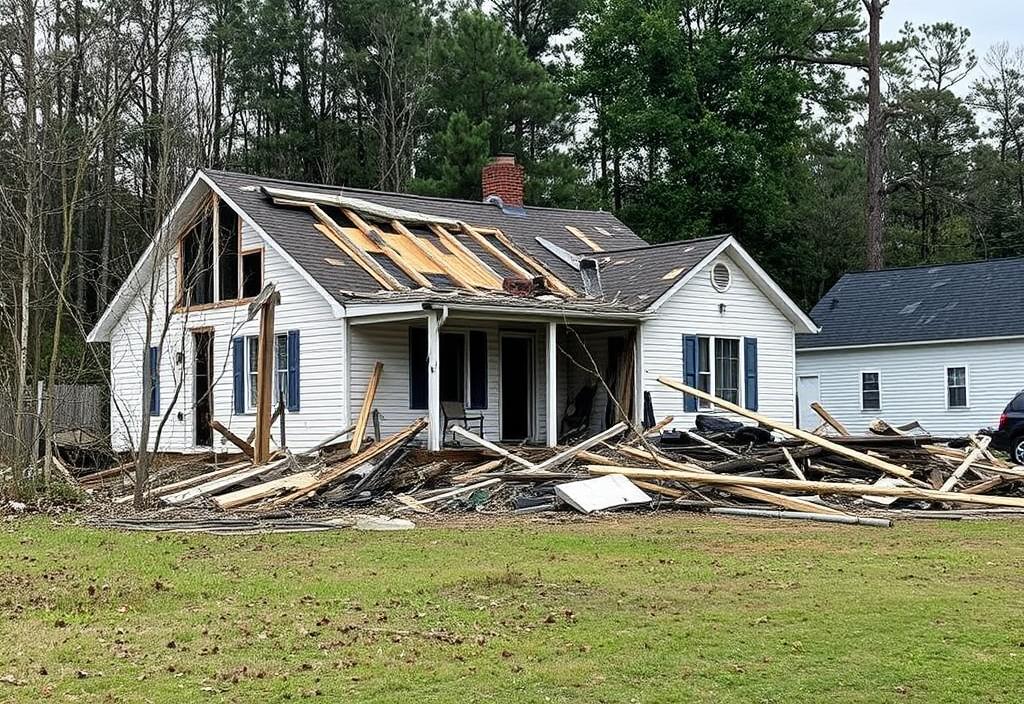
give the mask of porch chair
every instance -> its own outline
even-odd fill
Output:
[[[584,385],[576,394],[572,402],[566,409],[560,424],[560,442],[564,442],[585,430],[589,427],[597,385]]]
[[[484,414],[469,415],[463,403],[458,401],[442,401],[441,406],[444,422],[442,438],[442,443],[444,442],[449,431],[452,423],[459,423],[468,430],[470,429],[470,424],[477,424],[480,438],[484,436]],[[452,430],[452,442],[455,443],[455,434]]]

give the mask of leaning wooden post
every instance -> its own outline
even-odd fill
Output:
[[[260,316],[260,325],[258,339],[257,370],[257,406],[253,463],[257,465],[265,464],[269,460],[270,452],[271,413],[273,382],[274,345],[275,338],[274,331],[275,308],[280,301],[280,295],[276,291],[273,283],[266,286],[249,307],[249,319],[253,319],[258,312]]]

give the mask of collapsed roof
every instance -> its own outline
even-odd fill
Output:
[[[343,304],[361,300],[447,300],[452,298],[490,300],[515,298],[506,291],[505,280],[543,278],[547,292],[566,307],[579,310],[613,309],[631,313],[643,310],[729,238],[725,235],[651,247],[608,212],[529,207],[506,209],[497,204],[323,186],[206,169],[205,175],[242,211],[335,298]],[[579,261],[596,259],[601,284],[597,291],[587,286]]]

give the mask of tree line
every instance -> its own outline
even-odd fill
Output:
[[[975,56],[967,29],[947,23],[903,27],[898,41],[877,44],[878,187],[868,192],[867,136],[869,15],[884,19],[885,0],[494,0],[486,4],[437,0],[0,0],[0,387],[13,408],[23,408],[33,381],[101,380],[106,361],[82,341],[197,166],[332,184],[479,199],[479,170],[491,155],[512,152],[525,167],[528,204],[609,209],[652,243],[731,231],[800,303],[809,308],[843,272],[866,267],[869,195],[880,203],[881,250],[870,264],[909,265],[1024,254],[1024,49],[1001,43]]]

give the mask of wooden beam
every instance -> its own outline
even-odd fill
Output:
[[[350,452],[354,455],[360,451],[365,434],[366,427],[368,422],[383,369],[382,362],[376,361],[370,376],[350,445]]]
[[[572,459],[581,452],[585,451],[623,432],[628,428],[628,424],[623,421],[571,447],[536,465],[533,471],[547,471]]]
[[[631,478],[679,481],[700,485],[745,487],[828,494],[878,496],[918,499],[936,502],[958,502],[1024,508],[1024,498],[1017,497],[981,495],[938,491],[911,486],[903,487],[891,487],[841,482],[809,481],[737,475],[725,475],[676,470],[641,469],[623,466],[588,465],[588,471],[594,474],[622,474]]]
[[[248,442],[240,438],[223,425],[219,420],[211,420],[209,424],[212,429],[216,431],[233,444],[251,460],[254,458],[254,451],[252,445]]]
[[[836,419],[818,402],[812,402],[810,405],[811,409],[815,411],[824,422],[835,430],[841,435],[849,436],[850,434],[846,427]]]
[[[828,451],[885,473],[912,481],[912,472],[905,468],[836,443],[791,425],[774,420],[754,412],[668,377],[660,376],[657,381],[676,390],[710,402],[723,409],[752,420],[767,427],[824,448]]]
[[[571,226],[565,226],[565,229],[587,246],[594,252],[602,252],[604,251],[602,247],[592,240],[583,232],[578,228]]]
[[[456,434],[478,445],[495,453],[504,458],[517,463],[531,470],[537,470],[537,465],[507,450],[476,435],[470,431],[460,426],[453,426],[452,431]]]
[[[720,487],[727,493],[762,502],[780,506],[791,510],[847,515],[843,512],[826,505],[814,503],[800,498],[790,497],[761,489],[736,486]],[[714,474],[696,465],[680,463],[662,455],[645,450],[620,445],[617,449],[624,454],[641,459],[653,461],[664,467],[668,467],[680,471],[689,471],[701,474]]]
[[[461,255],[464,264],[475,270],[482,279],[488,281],[489,287],[495,290],[502,290],[503,278],[483,261],[448,230],[437,224],[431,224],[430,228],[440,239],[453,254]]]
[[[545,343],[545,373],[546,377],[545,390],[545,435],[546,447],[555,448],[559,442],[559,419],[557,411],[557,394],[558,390],[557,377],[557,364],[558,360],[557,341],[557,333],[558,323],[554,321],[549,321],[546,326]]]
[[[499,230],[495,229],[495,237],[506,247],[514,252],[536,270],[537,272],[545,277],[553,288],[568,297],[577,297],[577,293],[570,287],[565,284],[540,262],[519,247]]]
[[[391,224],[394,230],[405,237],[419,252],[454,281],[457,285],[470,291],[475,291],[476,289],[473,284],[443,261],[438,259],[429,248],[425,246],[415,234],[406,228],[404,224],[397,220],[393,220]]]
[[[309,208],[320,221],[323,226],[316,228],[321,232],[386,289],[391,290],[404,290],[408,288],[387,271],[368,254],[355,244],[337,223],[318,206],[310,203]]]
[[[991,436],[983,436],[979,438],[973,435],[971,437],[974,447],[970,453],[966,456],[960,464],[941,486],[940,491],[951,491],[959,480],[972,464],[981,458],[992,440]]]
[[[261,465],[269,461],[271,424],[275,330],[275,310],[281,296],[275,293],[263,304],[260,314],[260,325],[258,339],[257,374],[256,435],[255,434],[253,460],[254,464]]]
[[[289,475],[253,486],[226,493],[212,498],[212,502],[221,510],[228,510],[251,504],[289,490],[293,491],[310,485],[316,480],[313,472],[307,471]]]
[[[412,266],[389,244],[378,230],[371,226],[354,211],[349,209],[342,209],[342,211],[357,228],[368,238],[381,249],[384,254],[398,267],[415,282],[422,287],[432,289],[432,285],[428,279]]]
[[[460,223],[461,230],[474,240],[489,253],[514,273],[528,279],[538,275],[539,272],[531,272],[509,257],[502,251],[489,242],[485,236],[469,225],[465,223]]]

